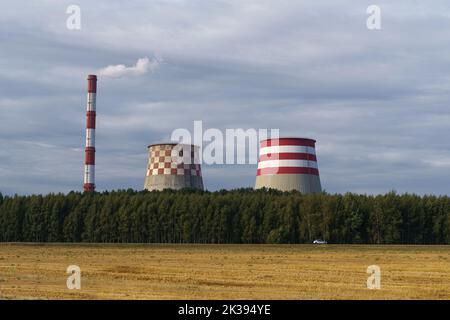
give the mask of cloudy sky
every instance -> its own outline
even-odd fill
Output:
[[[125,188],[142,189],[146,168],[148,144],[168,140],[173,130],[179,128],[193,129],[193,120],[202,120],[204,128],[280,128],[280,136],[303,136],[315,138],[322,184],[328,192],[384,193],[393,190],[426,194],[450,194],[450,4],[448,0],[423,1],[339,0],[328,1],[260,0],[46,1],[17,0],[2,3],[0,10],[0,190],[4,194],[63,192],[82,189],[85,130],[86,76],[90,73],[98,73],[96,180],[98,190]],[[204,183],[209,190],[253,186],[257,165],[203,166]],[[70,30],[66,27],[67,7],[76,3],[81,9],[81,30]],[[373,3],[381,7],[381,30],[367,30],[367,7]]]

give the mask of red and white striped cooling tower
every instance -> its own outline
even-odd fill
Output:
[[[96,99],[97,79],[96,75],[88,75],[87,111],[86,118],[87,119],[86,126],[86,134],[85,157],[84,180],[84,192],[93,192],[95,189],[95,135],[96,113]]]
[[[260,155],[258,165],[255,189],[264,188],[271,188],[286,191],[297,190],[304,194],[321,192],[321,186],[315,148],[315,140],[304,138],[281,138],[277,139],[268,139],[260,142]]]

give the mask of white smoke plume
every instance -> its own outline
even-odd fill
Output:
[[[101,76],[115,78],[126,76],[137,76],[145,74],[149,72],[153,72],[157,68],[158,68],[162,60],[159,58],[155,58],[150,61],[149,57],[145,57],[137,60],[136,65],[128,67],[122,64],[114,65],[110,65],[106,67],[99,70],[98,73]]]

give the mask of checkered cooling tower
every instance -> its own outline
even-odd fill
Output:
[[[190,188],[203,189],[203,184],[200,164],[199,163],[199,147],[192,145],[183,145],[172,143],[154,144],[149,146],[149,157],[145,181],[144,189],[151,190],[175,189]],[[183,159],[184,162],[177,161]]]
[[[315,140],[304,138],[281,138],[277,139],[268,139],[260,142],[260,155],[258,165],[255,189],[264,188],[271,188],[286,191],[296,190],[305,194],[321,192],[321,186],[315,148]]]

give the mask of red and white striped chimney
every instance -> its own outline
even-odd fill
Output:
[[[96,75],[88,75],[87,113],[86,116],[87,121],[86,124],[86,137],[85,158],[84,181],[84,185],[83,187],[85,192],[93,192],[95,189],[95,135],[96,113],[96,99],[97,83],[97,79]]]

